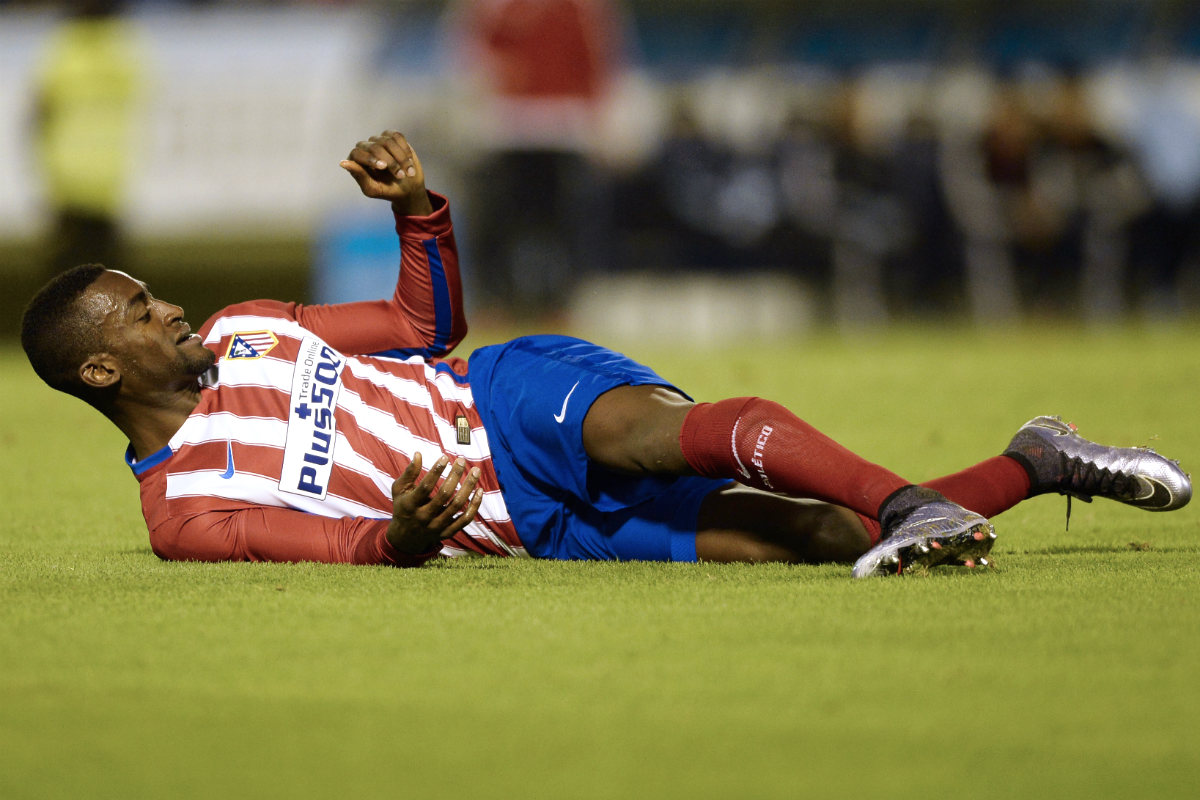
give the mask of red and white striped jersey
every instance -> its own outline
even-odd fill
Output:
[[[500,491],[485,431],[475,407],[462,359],[439,360],[465,335],[457,261],[447,203],[435,197],[436,213],[426,218],[396,218],[401,241],[401,268],[396,294],[390,301],[312,307],[266,300],[233,305],[210,318],[199,332],[219,360],[203,378],[200,402],[163,450],[139,462],[129,461],[141,484],[142,503],[154,551],[164,558],[203,560],[306,560],[414,565],[436,554],[408,557],[393,550],[384,536],[392,511],[391,484],[419,451],[426,466],[445,454],[481,468],[484,498],[476,519],[443,545],[441,554],[525,555]]]

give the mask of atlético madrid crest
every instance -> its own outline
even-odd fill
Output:
[[[225,358],[228,359],[257,359],[266,355],[277,346],[278,340],[272,332],[265,331],[243,332],[235,333],[232,337]]]

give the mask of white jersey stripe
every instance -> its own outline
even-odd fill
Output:
[[[225,336],[242,331],[260,331],[264,329],[269,329],[277,335],[282,334],[300,340],[311,334],[298,323],[280,316],[247,315],[226,316],[217,320],[204,340],[205,345],[215,343]]]
[[[262,388],[271,388],[290,396],[292,379],[295,366],[294,362],[268,356],[260,360],[224,359],[220,364],[217,376],[217,385]]]
[[[381,363],[371,363],[352,357],[348,357],[348,367],[355,377],[367,381],[412,404],[432,410],[431,395],[428,386],[434,382],[442,400],[448,403],[456,403],[468,408],[473,406],[473,398],[469,388],[458,385],[451,376],[439,372],[419,357],[394,362],[410,367],[420,367],[424,370],[423,382],[386,371]],[[377,360],[386,363],[386,358]]]
[[[478,523],[473,521],[466,526],[464,530],[474,539],[487,541],[514,556],[527,554],[522,547],[518,553],[518,548],[514,548],[503,541],[490,530]]]
[[[432,441],[427,437],[420,436],[403,426],[390,413],[370,406],[354,390],[344,387],[337,406],[352,417],[359,428],[410,459],[414,450],[421,449],[424,456],[444,452],[479,462],[490,457],[487,439],[482,428],[472,429],[471,441],[467,444],[458,444],[455,426],[432,411],[426,411],[438,434],[439,441]]]
[[[241,416],[228,412],[217,412],[205,415],[195,414],[190,416],[171,439],[169,445],[174,452],[183,446],[216,441],[230,441],[249,444],[263,445],[282,448],[286,438],[287,422],[273,418]]]

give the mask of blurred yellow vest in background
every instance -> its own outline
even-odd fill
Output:
[[[137,34],[130,24],[118,18],[68,20],[50,36],[39,77],[37,142],[50,202],[57,208],[109,217],[117,215],[122,201],[130,155],[131,131],[143,82],[144,57]]]

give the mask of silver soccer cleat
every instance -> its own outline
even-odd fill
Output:
[[[1091,442],[1078,434],[1074,426],[1055,416],[1043,416],[1032,419],[1020,428],[1005,453],[1021,462],[1030,473],[1034,494],[1054,491],[1089,502],[1094,497],[1103,497],[1151,511],[1168,511],[1180,508],[1189,502],[1192,492],[1191,479],[1176,461],[1168,459],[1151,449],[1142,447],[1112,447]]]
[[[853,578],[862,578],[878,575],[898,574],[915,566],[932,567],[941,564],[964,565],[970,567],[987,565],[986,557],[993,545],[996,537],[992,526],[988,520],[949,501],[937,501],[916,507],[896,526],[895,531],[857,560],[852,571]]]

